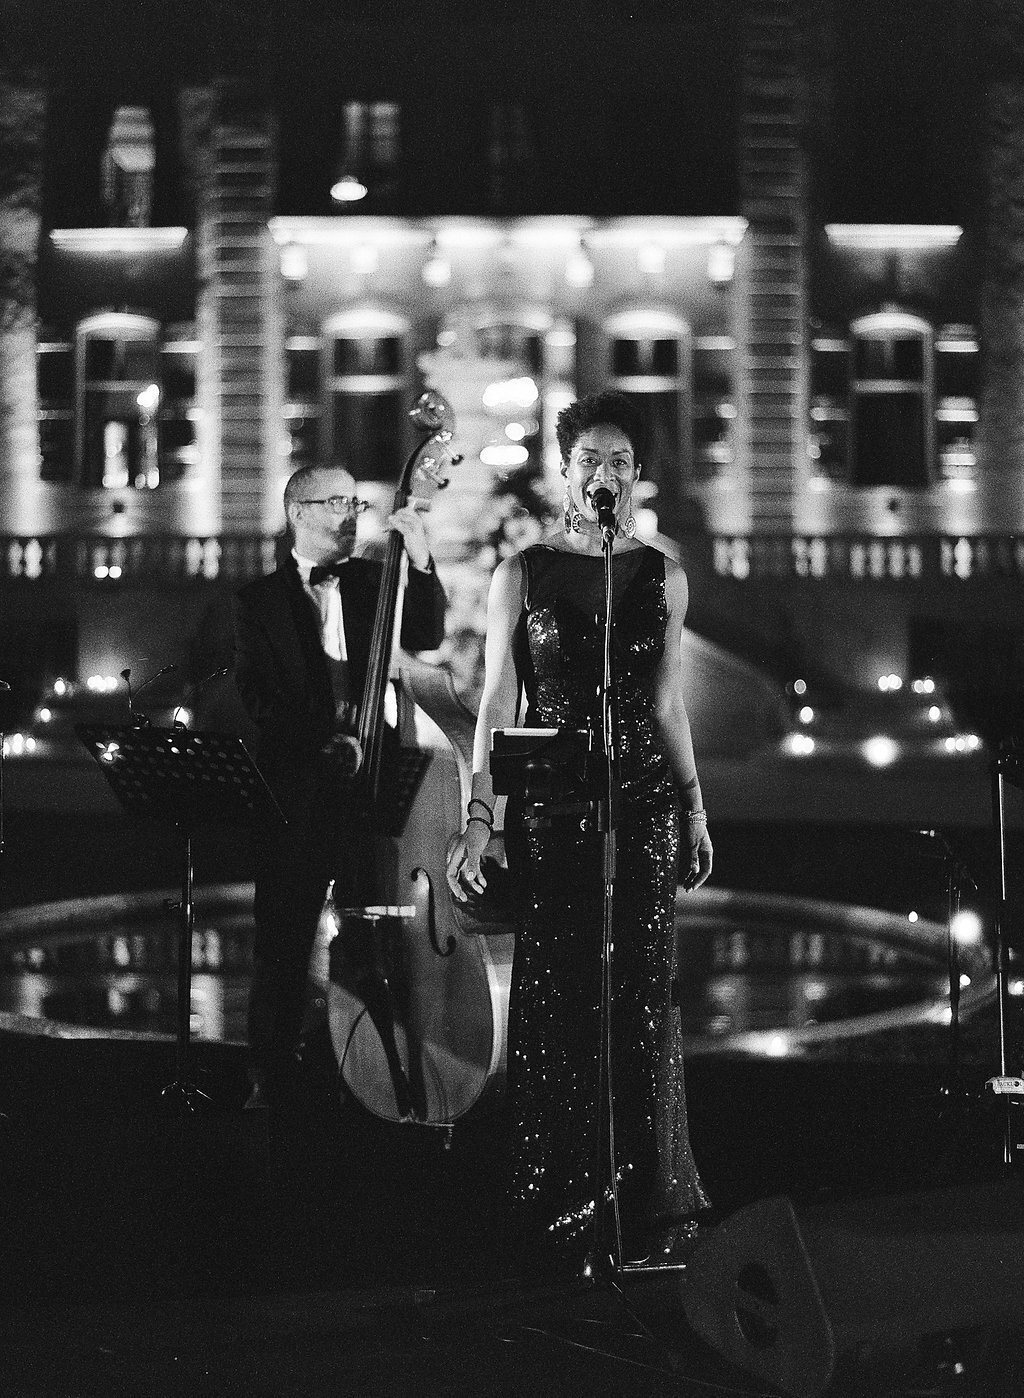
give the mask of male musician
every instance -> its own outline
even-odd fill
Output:
[[[354,477],[344,468],[303,466],[285,484],[284,503],[294,547],[277,571],[242,588],[234,600],[235,680],[243,705],[259,731],[254,756],[288,822],[263,819],[256,831],[254,967],[249,997],[248,1028],[252,1090],[247,1106],[293,1106],[303,1091],[298,1054],[308,967],[323,902],[332,878],[339,903],[373,903],[371,845],[367,819],[346,800],[342,770],[352,751],[337,739],[344,717],[362,699],[382,572],[380,561],[354,555],[357,515],[366,505],[357,498]],[[446,596],[435,572],[423,519],[416,505],[405,505],[386,522],[402,536],[409,563],[399,643],[411,652],[437,648],[443,640]]]

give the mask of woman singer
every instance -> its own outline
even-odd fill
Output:
[[[557,428],[565,487],[563,528],[498,565],[488,602],[484,688],[476,731],[473,784],[463,831],[452,840],[446,873],[455,899],[482,896],[488,877],[481,861],[493,837],[495,797],[489,765],[492,731],[515,727],[524,694],[526,728],[559,729],[553,780],[508,797],[504,826],[505,850],[517,907],[508,1046],[508,1101],[511,1128],[510,1201],[516,1215],[541,1227],[552,1241],[584,1239],[593,1219],[605,882],[602,837],[594,818],[595,772],[600,783],[605,624],[605,536],[612,539],[616,784],[611,1033],[615,1155],[624,1260],[669,1261],[696,1231],[696,1217],[707,1205],[688,1140],[679,1015],[675,1000],[675,902],[680,873],[685,890],[699,887],[711,872],[712,852],[682,691],[679,647],[688,598],[685,572],[662,552],[636,539],[630,498],[641,469],[642,420],[628,399],[610,392],[582,398],[559,413]]]

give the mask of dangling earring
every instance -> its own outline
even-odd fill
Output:
[[[563,498],[563,531],[567,536],[572,532],[581,533],[583,524],[582,517],[572,501],[567,490]]]
[[[627,505],[627,516],[621,523],[619,527],[619,531],[625,538],[632,539],[635,535],[637,526],[636,521],[632,513],[631,493]],[[639,467],[637,467],[637,476],[639,476]]]

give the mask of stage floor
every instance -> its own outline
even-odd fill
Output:
[[[0,1031],[0,1243],[4,1398],[162,1398],[180,1395],[435,1395],[518,1394],[695,1395],[772,1392],[760,1374],[740,1369],[690,1330],[677,1278],[626,1282],[624,1297],[558,1272],[505,1227],[501,1182],[503,1115],[499,1097],[459,1118],[452,1132],[380,1121],[355,1102],[326,1098],[312,1115],[271,1119],[241,1109],[248,1088],[241,1044],[211,1038],[192,1045],[196,1077],[212,1104],[184,1133],[162,1110],[161,1091],[176,1075],[173,1039],[59,1037]],[[996,1069],[996,1024],[991,1004],[964,1026],[959,1080],[948,1075],[948,1035],[940,1024],[845,1040],[829,1052],[691,1053],[686,1067],[691,1133],[702,1176],[720,1218],[781,1195],[800,1210],[916,1195],[953,1186],[969,1196],[1004,1177],[1000,1116],[983,1083]],[[908,904],[935,920],[945,895],[942,866],[907,860],[891,830],[821,832],[795,826],[722,829],[718,886],[870,904],[905,916]],[[173,863],[150,831],[20,819],[10,827],[6,905],[172,885]],[[921,1348],[911,1325],[897,1365],[889,1347],[863,1344],[838,1375],[835,1390],[867,1398],[948,1391],[985,1398],[1024,1391],[1024,1313],[1008,1321],[1002,1306],[996,1319]],[[198,878],[244,878],[244,859],[226,838],[200,850]],[[938,1240],[938,1267],[956,1275],[956,1247]]]
[[[689,1330],[676,1278],[625,1281],[626,1309],[611,1289],[583,1286],[576,1272],[559,1273],[506,1230],[500,1184],[501,1102],[468,1113],[451,1132],[379,1121],[352,1101],[296,1120],[240,1110],[246,1087],[243,1052],[234,1045],[198,1044],[194,1056],[197,1080],[216,1105],[183,1129],[161,1110],[161,1090],[176,1074],[172,1044],[9,1036],[0,1037],[0,1096],[5,1114],[2,1156],[4,1394],[69,1398],[73,1395],[284,1394],[695,1394],[772,1391],[756,1375],[739,1370]],[[689,1064],[691,1131],[703,1175],[721,1218],[754,1201],[784,1195],[799,1209],[863,1197],[880,1199],[954,1185],[969,1191],[1001,1176],[999,1122],[984,1102],[978,1072],[965,1074],[963,1106],[943,1095],[942,1068],[908,1063],[826,1063],[706,1058]],[[986,1382],[1024,1356],[1024,1331],[1010,1340],[1004,1324],[986,1343]],[[976,1393],[1020,1391],[1021,1373],[1008,1388],[954,1390]],[[907,1386],[860,1390],[867,1395],[912,1392]],[[978,1345],[977,1327],[956,1343]],[[655,1337],[637,1329],[637,1314]]]

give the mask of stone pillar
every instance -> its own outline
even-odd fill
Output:
[[[749,226],[737,263],[737,438],[739,462],[745,467],[751,531],[788,532],[792,527],[794,485],[806,463],[808,367],[806,290],[807,180],[801,133],[803,101],[796,0],[747,0],[740,119],[740,209]]]
[[[216,527],[227,533],[259,533],[279,525],[282,448],[283,353],[279,310],[277,253],[268,229],[275,191],[276,131],[266,104],[245,85],[225,81],[216,87],[209,122],[205,180],[201,181],[196,237],[200,288],[198,318],[202,352],[199,389],[204,421],[203,449],[212,481],[216,481],[220,508]]]
[[[39,462],[36,305],[35,282],[41,218],[46,95],[42,74],[0,70],[0,533],[29,534],[39,529]]]

